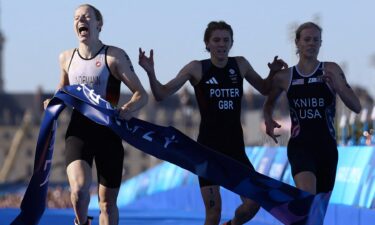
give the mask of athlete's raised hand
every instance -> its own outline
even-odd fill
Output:
[[[145,54],[145,51],[142,50],[142,48],[139,48],[139,60],[138,62],[141,67],[148,73],[146,74],[153,73],[154,73],[154,64],[153,55],[153,51],[151,48],[150,52],[150,56],[148,58]]]
[[[268,66],[271,71],[276,72],[281,70],[284,69],[288,68],[288,64],[283,61],[282,59],[278,59],[278,56],[275,56],[273,61],[272,63],[268,63]]]

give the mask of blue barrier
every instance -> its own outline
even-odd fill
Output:
[[[345,147],[339,147],[339,159],[335,187],[330,200],[330,204],[341,204],[351,206],[369,208],[375,208],[375,147],[371,146],[349,146]],[[155,167],[135,177],[128,180],[122,184],[119,195],[118,202],[119,207],[127,206],[136,200],[140,198],[176,188],[184,185],[197,184],[197,179],[195,175],[170,163],[164,162]],[[287,159],[286,147],[247,147],[246,151],[250,160],[253,164],[257,171],[276,179],[282,180],[284,182],[290,184],[294,184],[290,171],[290,166]],[[89,207],[93,209],[98,209],[97,197],[94,195]]]
[[[355,146],[339,147],[339,158],[337,178],[335,186],[327,212],[324,223],[326,225],[365,225],[372,224],[375,219],[375,210],[370,210],[375,208],[375,147]],[[200,195],[197,177],[193,174],[172,164],[165,162],[123,183],[120,190],[118,201],[119,207],[125,209],[169,210],[171,209],[204,214],[204,207]],[[255,168],[267,175],[289,184],[294,184],[290,171],[290,166],[287,159],[286,147],[247,147],[246,151]],[[222,187],[223,213],[223,218],[229,218],[233,215],[235,207],[239,205],[240,201],[237,195],[223,188]],[[256,224],[281,225],[277,220],[264,210],[261,210],[252,221]],[[98,209],[97,198],[95,195],[90,204],[90,209]]]
[[[365,195],[362,191],[364,184],[369,184],[368,178],[370,174],[371,161],[374,156],[374,147],[366,146],[355,146],[351,147],[339,147],[339,161],[337,171],[335,186],[334,190],[331,197],[331,203],[341,204],[366,207],[365,204],[360,205],[360,199],[362,199],[361,202],[368,202],[369,199],[373,199],[375,195],[371,195],[363,196]],[[371,191],[367,193],[371,193]]]

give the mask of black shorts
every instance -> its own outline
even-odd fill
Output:
[[[231,140],[227,139],[225,142],[225,138],[219,138],[221,139],[216,139],[216,141],[210,140],[209,141],[205,140],[198,140],[198,142],[212,149],[213,150],[220,152],[233,159],[241,163],[254,169],[254,168],[246,154],[244,145],[243,140],[236,138],[238,140]],[[199,182],[199,184],[201,188],[206,186],[219,185],[207,179],[198,176]]]
[[[316,186],[317,193],[323,192],[327,192],[332,191],[334,186],[335,180],[338,161],[338,154],[337,145],[334,140],[318,141],[314,143],[304,142],[300,140],[290,139],[288,146],[288,157],[291,167],[293,177],[297,174],[301,172],[308,171],[314,173],[316,177],[317,181],[317,188]]]
[[[122,141],[113,131],[106,127],[95,123],[76,111],[73,111],[70,123],[67,130],[65,140],[66,138],[66,165],[67,165],[76,160],[85,160],[91,167],[94,159],[96,165],[98,180],[99,183],[110,188],[117,188],[121,185],[123,167],[124,151]]]

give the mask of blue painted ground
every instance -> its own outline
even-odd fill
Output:
[[[120,208],[120,225],[163,225],[167,224],[182,225],[202,225],[204,220],[204,212],[198,187],[194,185],[180,187],[140,198],[132,203]],[[375,210],[368,209],[344,205],[330,204],[326,216],[324,225],[364,225],[375,224]],[[39,225],[66,225],[73,224],[74,214],[72,209],[47,209]],[[229,191],[222,189],[223,213],[222,222],[228,220],[233,214],[235,208],[240,202],[239,198]],[[246,225],[280,225],[280,223],[264,210],[261,210],[251,222]],[[8,225],[19,214],[19,209],[0,209],[0,225]],[[92,209],[89,214],[95,217],[92,225],[98,225],[98,217],[99,211],[96,209]]]
[[[204,220],[204,215],[200,213],[181,211],[170,209],[172,210],[148,210],[120,209],[120,225],[163,225],[167,224],[190,225],[202,225]],[[47,209],[39,225],[66,225],[73,224],[74,214],[72,209]],[[19,211],[18,209],[0,209],[0,216],[1,220],[0,224],[5,225],[9,224],[15,218]],[[90,215],[94,215],[93,225],[98,225],[98,210],[90,210]],[[247,224],[254,225],[264,225],[275,224],[273,223],[263,223],[259,221],[252,223]],[[229,217],[224,217],[223,220],[224,221]]]
[[[125,209],[120,210],[120,221],[119,225],[163,225],[167,224],[174,225],[203,225],[203,214],[199,213],[175,210],[143,210]],[[375,224],[375,210],[367,210],[341,205],[331,205],[329,208],[324,225],[366,225]],[[66,225],[73,224],[74,213],[72,209],[47,209],[39,225]],[[264,211],[260,211],[252,222],[247,223],[247,225],[278,225],[282,224],[273,219],[269,214]],[[0,209],[0,225],[8,225],[18,213],[19,209]],[[98,225],[98,210],[90,210],[90,214],[94,216],[93,225]],[[228,219],[228,215],[224,214],[223,222]]]

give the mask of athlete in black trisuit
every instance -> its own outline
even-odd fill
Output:
[[[210,59],[201,61],[195,60],[185,65],[177,75],[177,76],[164,85],[157,80],[154,69],[153,50],[150,51],[150,57],[145,57],[145,52],[140,49],[139,63],[147,72],[153,94],[158,102],[178,91],[188,80],[194,88],[201,116],[201,122],[199,132],[198,142],[210,147],[214,150],[219,151],[251,167],[252,166],[245,153],[242,129],[240,121],[241,105],[241,100],[243,93],[243,88],[242,86],[244,78],[259,91],[263,94],[268,94],[271,78],[274,73],[287,66],[282,60],[275,58],[272,64],[269,64],[270,70],[270,76],[264,80],[256,73],[247,60],[243,57],[228,57],[228,55],[233,43],[233,32],[231,26],[222,21],[217,22],[215,21],[209,23],[205,32],[204,41],[206,45],[206,49],[210,52]],[[202,196],[206,210],[205,225],[215,225],[219,224],[221,216],[221,199],[219,186],[207,180],[200,178],[199,180]],[[259,209],[259,205],[252,200],[241,197],[243,203],[236,210],[235,215],[231,221],[226,224],[243,224],[250,220],[256,213]]]
[[[121,139],[111,130],[88,119],[77,111],[73,110],[71,118],[66,134],[66,151],[67,173],[71,191],[71,199],[75,214],[74,224],[90,225],[91,223],[87,216],[90,197],[89,189],[92,181],[92,174],[91,167],[94,159],[96,165],[99,185],[98,190],[100,212],[99,225],[117,225],[119,218],[117,204],[117,197],[122,177],[124,152]],[[92,5],[85,4],[80,6],[75,10],[74,19],[74,27],[79,43],[78,48],[65,51],[60,54],[61,77],[58,89],[66,85],[83,84],[93,89],[95,93],[110,102],[113,106],[117,106],[119,98],[121,81],[134,93],[129,101],[119,108],[119,116],[124,119],[130,119],[133,113],[147,103],[147,94],[134,71],[130,60],[125,51],[117,47],[104,45],[99,38],[99,34],[103,25],[102,14]],[[45,100],[45,108],[49,101]]]
[[[210,59],[201,61],[202,69],[202,76],[200,82],[194,86],[195,93],[199,108],[201,117],[201,121],[199,131],[198,142],[235,159],[251,167],[252,166],[244,150],[245,149],[241,122],[241,101],[243,94],[243,78],[238,67],[235,57],[228,57],[227,64],[222,68],[215,66]],[[200,187],[204,187],[214,185],[212,182],[199,176]]]
[[[334,62],[321,62],[317,59],[321,43],[321,28],[312,22],[308,22],[301,25],[296,31],[296,36],[295,41],[299,57],[299,61],[297,65],[281,71],[276,74],[272,83],[272,88],[264,106],[264,115],[267,134],[271,136],[277,144],[277,135],[274,134],[274,129],[281,127],[272,119],[272,114],[276,100],[280,94],[285,90],[289,103],[291,122],[291,135],[287,148],[289,161],[291,165],[292,173],[296,186],[301,189],[314,194],[323,192],[327,193],[333,190],[338,159],[338,155],[334,125],[336,94],[341,98],[345,105],[353,111],[359,113],[361,109],[360,102],[347,82],[344,74],[340,67]]]

